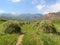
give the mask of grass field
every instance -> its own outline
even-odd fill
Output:
[[[4,32],[2,32],[2,26],[3,28],[2,24],[3,25],[5,21],[0,21],[0,45],[15,45],[17,41],[18,35],[16,34],[4,34]]]
[[[36,31],[36,27],[33,28],[32,25],[34,24],[32,23],[29,25],[24,25],[22,31],[23,29],[25,33],[22,44],[20,45],[60,45],[60,35],[50,34],[41,33],[37,34]],[[59,29],[60,25],[60,22],[56,22],[53,24],[55,24],[57,29]],[[59,31],[60,31],[60,30],[56,30]]]
[[[60,45],[60,35],[52,34],[39,33],[36,32],[36,28],[38,27],[34,27],[32,26],[36,23],[32,23],[28,24],[24,24],[22,27],[22,30],[24,33],[23,41],[22,41],[21,45]],[[15,45],[17,41],[18,35],[16,34],[4,34],[4,33],[0,31],[0,41],[0,45]],[[53,22],[56,27],[58,32],[60,32],[60,22]],[[1,31],[2,25],[2,24],[5,22],[1,21],[0,22],[0,29]]]

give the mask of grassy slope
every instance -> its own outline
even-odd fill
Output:
[[[19,37],[15,34],[11,35],[5,34],[0,34],[0,45],[15,45],[17,41],[17,37]]]
[[[0,24],[4,23],[4,21],[0,21]]]
[[[35,26],[34,28],[32,27],[33,23],[32,23],[28,25],[24,25],[22,28],[24,29],[22,29],[25,33],[22,44],[20,45],[60,45],[59,41],[60,43],[60,35],[48,34],[41,33],[43,34],[39,33],[41,34],[37,34],[35,29],[37,28]],[[58,29],[60,27],[58,27],[60,24],[59,22],[59,25],[56,21],[56,23],[53,24],[55,24]]]
[[[54,23],[56,27],[58,32],[60,32],[60,21],[54,21],[56,22],[52,22]]]
[[[40,34],[36,33],[36,27],[31,27],[35,24],[33,23],[29,24],[26,24],[22,26],[22,30],[25,34],[24,35],[23,40],[21,44],[22,45],[60,45],[60,35],[49,34],[39,33]],[[10,35],[6,34],[4,34],[0,32],[0,44],[3,45],[15,45],[17,40],[18,35],[14,34]],[[54,22],[55,26],[57,27],[58,31],[60,31],[60,27],[59,29],[60,25],[60,22]],[[1,28],[3,26],[1,25],[0,25]],[[2,24],[1,22],[0,24]]]
[[[18,35],[17,34],[13,34],[9,35],[10,34],[5,34],[1,31],[3,23],[4,23],[4,21],[0,21],[0,45],[15,45],[17,41]]]

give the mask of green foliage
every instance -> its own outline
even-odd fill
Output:
[[[43,39],[43,44],[46,45],[59,45],[59,43],[55,43],[57,42],[52,39],[53,38],[48,37],[52,35],[50,35],[48,36],[47,34],[43,33],[39,33],[39,35],[41,38],[42,41]]]
[[[39,31],[47,33],[56,33],[57,32],[55,27],[53,23],[47,20],[44,20],[40,22],[40,26],[37,27],[39,27]]]
[[[36,23],[30,23],[29,25],[25,24],[22,28],[23,31],[25,32],[22,43],[20,44],[23,45],[59,45],[57,41],[54,41],[56,40],[51,38],[50,39],[51,35],[48,34],[48,35],[45,33],[40,32],[38,35],[36,32],[36,28],[38,27],[34,27],[33,29],[32,25]],[[54,36],[54,35],[53,34],[53,36]],[[50,36],[50,37],[49,37],[49,36]]]
[[[8,20],[4,19],[0,19],[0,21],[4,21],[4,22]]]
[[[0,24],[4,23],[6,21],[0,20]]]
[[[29,25],[25,24],[22,28],[23,31],[25,32],[22,43],[21,45],[42,45],[41,39],[40,38],[35,32],[36,30],[33,30],[33,29],[32,25],[35,23],[30,23]],[[34,28],[35,29],[35,26]]]
[[[18,21],[9,21],[5,22],[6,23],[2,26],[4,26],[3,29],[4,27],[4,32],[9,34],[16,33],[21,33],[21,29],[20,25]]]
[[[39,34],[36,33],[36,29],[38,25],[40,27],[40,23],[41,24],[40,22],[39,24],[34,22],[29,24],[25,24],[22,26],[20,25],[23,32],[25,32],[22,42],[20,45],[60,45],[60,35],[52,34],[53,33],[48,34],[40,32]],[[0,31],[0,45],[16,45],[17,40],[18,36],[17,34],[5,34]],[[53,24],[57,27],[55,28],[58,28],[60,32],[60,22],[58,23],[54,22]],[[3,25],[7,24],[5,23],[7,22],[3,23]],[[49,22],[50,23],[48,20],[47,24]],[[15,22],[14,20],[13,23]],[[2,26],[1,24],[0,26]],[[22,24],[23,24],[23,23],[22,22]],[[36,24],[37,24],[37,25],[36,26]],[[39,29],[40,29],[40,28],[39,28]]]
[[[16,45],[17,40],[18,36],[19,35],[14,34],[8,35],[10,34],[6,34],[0,33],[0,45]]]

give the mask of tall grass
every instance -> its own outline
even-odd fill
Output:
[[[0,45],[15,45],[17,41],[18,35],[14,34],[10,35],[8,34],[4,34],[0,33]]]
[[[20,44],[23,45],[60,45],[56,40],[55,42],[55,38],[54,40],[49,33],[47,36],[47,34],[40,32],[38,33],[40,34],[37,34],[36,29],[38,27],[35,26],[34,28],[32,27],[33,23],[29,24],[30,25],[25,24],[22,28],[24,29],[21,29],[25,32],[22,43]],[[54,36],[53,33],[52,36]],[[50,37],[51,37],[51,38],[50,39]],[[57,38],[57,37],[56,36],[56,38]]]
[[[34,23],[26,24],[25,24],[21,27],[23,32],[24,32],[24,36],[21,44],[19,45],[60,45],[60,35],[53,34],[49,33],[51,34],[47,34],[40,32],[36,32],[37,26],[32,26],[35,25],[35,21]],[[0,31],[0,45],[16,45],[17,40],[18,36],[17,34],[5,34]],[[60,28],[56,26],[59,25],[60,25],[60,21],[59,24],[55,23],[53,24],[58,28]],[[2,25],[1,24],[1,26],[2,26]],[[59,29],[59,31],[60,31],[60,30]]]
[[[56,41],[52,39],[54,38],[49,38],[52,36],[48,34],[48,35],[44,33],[39,33],[39,35],[43,41],[43,44],[46,45],[58,45],[60,44]],[[53,34],[52,33],[52,35],[53,35]]]
[[[15,45],[17,41],[18,35],[16,34],[5,34],[2,29],[3,27],[4,22],[0,21],[1,22],[0,25],[0,45]]]

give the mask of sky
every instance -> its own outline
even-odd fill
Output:
[[[54,12],[59,12],[60,10],[60,0],[0,0],[0,13],[10,13],[14,14],[19,13],[17,14],[30,13],[34,13],[32,14],[37,13],[45,14],[51,12],[49,13]]]

